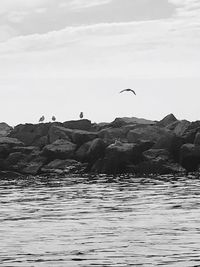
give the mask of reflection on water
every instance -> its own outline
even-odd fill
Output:
[[[29,179],[13,180],[5,179],[0,181],[0,266],[48,266],[67,266],[71,267],[76,266],[110,266],[114,267],[135,266],[200,266],[200,180],[193,178],[178,178],[172,181],[169,176],[158,179],[126,177],[79,177],[51,178],[29,177]]]

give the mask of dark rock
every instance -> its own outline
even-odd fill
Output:
[[[46,165],[42,168],[42,172],[52,173],[53,172],[59,173],[58,172],[57,170],[62,170],[66,172],[72,172],[81,170],[83,168],[83,164],[77,161],[72,159],[68,159],[64,160],[57,159],[53,161]]]
[[[190,123],[181,136],[183,138],[184,138],[186,143],[194,143],[195,135],[196,137],[197,132],[200,132],[200,121],[198,121]]]
[[[13,152],[20,152],[24,154],[30,154],[34,152],[32,151],[38,151],[39,153],[39,148],[35,146],[31,146],[23,147],[25,146],[19,147],[18,146],[13,148]]]
[[[155,124],[155,121],[147,120],[142,118],[130,117],[123,117],[121,118],[116,118],[110,125],[111,127],[116,128],[122,127],[126,125],[136,124],[140,124],[151,125]]]
[[[72,135],[72,139],[73,143],[78,144],[76,145],[80,146],[85,143],[89,141],[91,141],[98,137],[97,133],[85,131],[79,130],[73,130]]]
[[[197,132],[195,136],[194,144],[196,145],[200,145],[200,132]]]
[[[142,126],[144,127],[139,127],[135,129],[129,131],[127,135],[128,142],[132,143],[136,143],[142,141],[142,140],[144,141],[157,142],[161,137],[166,136],[169,132],[169,131],[163,128],[161,128],[157,126]]]
[[[79,120],[75,120],[67,121],[63,123],[63,126],[70,129],[76,129],[80,130],[89,131],[91,130],[91,125],[92,127],[91,121],[86,119],[83,119]]]
[[[198,167],[200,163],[200,146],[198,145],[199,146],[192,144],[185,144],[181,147],[180,152],[180,162],[183,167],[189,172],[198,170]]]
[[[182,138],[175,135],[176,134],[171,133],[167,133],[167,134],[161,137],[155,144],[152,148],[155,149],[166,149],[172,155],[174,160],[177,161],[179,161],[179,156],[180,148],[183,144],[184,142]]]
[[[10,132],[11,132],[13,128],[4,122],[3,122],[1,123],[0,124],[0,137],[4,137],[8,136]]]
[[[22,177],[23,176],[19,173],[10,171],[0,171],[0,179],[14,179]]]
[[[144,158],[144,161],[138,164],[134,167],[135,172],[138,173],[146,174],[150,173],[159,174],[180,173],[185,171],[180,165],[174,162],[173,161],[169,152],[165,149],[151,149],[147,151],[146,150],[143,154]]]
[[[99,158],[100,158],[104,157],[105,153],[106,146],[105,142],[101,139],[99,138],[97,138],[93,140],[90,144],[87,154],[89,162],[95,163],[94,162]]]
[[[61,140],[57,140],[51,144],[48,145],[44,147],[43,151],[43,155],[50,159],[65,159],[74,158],[76,147],[77,146],[73,143],[69,142],[70,141],[59,139]]]
[[[101,130],[98,134],[99,138],[103,139],[107,144],[112,144],[117,139],[122,140],[120,141],[126,140],[126,137],[128,130],[124,128],[108,128]]]
[[[12,152],[15,147],[19,147],[24,145],[24,144],[15,138],[4,137],[0,137],[0,158],[6,158],[9,154],[10,153]]]
[[[170,114],[168,115],[162,119],[162,120],[157,123],[158,126],[165,127],[177,121],[176,117],[172,114]]]
[[[72,130],[70,129],[71,130],[64,128],[66,127],[56,126],[58,125],[54,125],[50,127],[48,135],[49,135],[49,142],[52,143],[59,139],[68,140],[66,141],[71,141],[72,135]]]
[[[77,159],[82,162],[84,162],[88,161],[88,151],[90,146],[92,142],[93,141],[88,141],[90,142],[87,142],[83,144],[77,149],[76,154],[76,159]]]
[[[21,172],[24,174],[28,174],[35,175],[40,173],[41,169],[46,162],[48,160],[44,157],[41,156],[37,158],[32,161],[26,163],[25,167],[23,168]]]
[[[141,160],[141,153],[137,145],[133,144],[117,142],[114,144],[112,144],[107,147],[105,153],[105,157],[102,159],[98,159],[94,164],[92,167],[92,171],[96,172],[107,173],[121,173],[126,172],[126,166],[134,162],[134,161],[138,162],[137,161]]]
[[[41,123],[39,124],[21,124],[13,128],[15,129],[10,133],[9,137],[16,138],[21,141],[27,146],[42,146],[46,144],[46,136],[44,141],[43,137],[48,135],[48,132],[51,125],[51,123]]]

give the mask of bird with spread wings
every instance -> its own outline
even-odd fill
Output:
[[[131,92],[136,95],[135,91],[129,88],[128,89],[124,89],[119,92],[119,93],[126,92]]]

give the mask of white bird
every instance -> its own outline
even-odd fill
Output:
[[[56,117],[54,116],[52,116],[52,121],[56,121]]]
[[[82,120],[83,117],[83,112],[81,112],[79,116]]]
[[[135,91],[129,88],[128,89],[124,89],[118,93],[127,92],[131,92],[136,95]]]
[[[43,122],[45,119],[45,117],[43,115],[39,120],[39,122]]]

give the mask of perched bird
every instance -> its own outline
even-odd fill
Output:
[[[52,116],[52,121],[56,121],[56,117],[54,116]]]
[[[81,112],[79,116],[81,120],[83,117],[83,112]]]
[[[45,117],[43,115],[39,120],[39,122],[43,122],[45,119]]]
[[[120,93],[125,92],[131,92],[136,95],[135,91],[131,89],[127,88],[129,89],[124,89],[121,91],[120,92]]]

